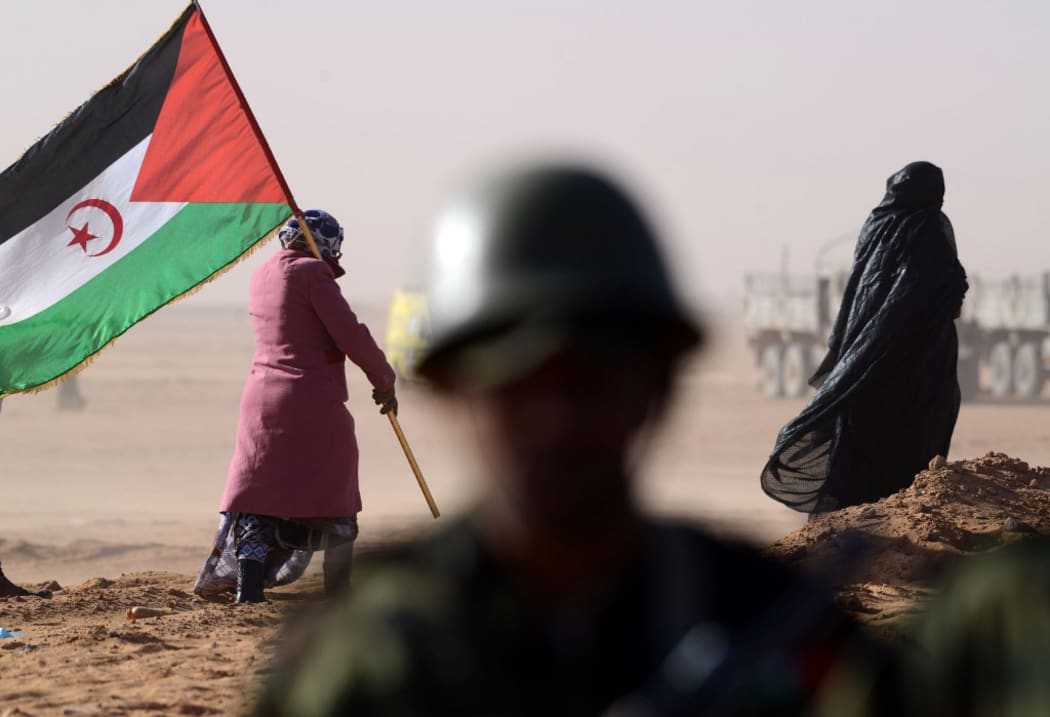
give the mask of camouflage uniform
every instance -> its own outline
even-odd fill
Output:
[[[866,670],[882,670],[889,664],[830,603],[825,593],[749,548],[716,540],[686,525],[668,522],[647,522],[644,553],[627,567],[604,603],[584,609],[556,608],[522,584],[484,546],[469,520],[461,520],[436,536],[372,560],[360,569],[360,583],[317,624],[305,650],[287,659],[275,672],[257,709],[257,715],[588,715],[611,714],[615,703],[622,709],[614,714],[701,714],[756,715],[847,714],[829,706],[832,685],[842,688],[841,665],[860,659]],[[879,715],[873,680],[857,703]],[[692,641],[669,658],[688,633]],[[882,699],[891,703],[894,694],[883,692]]]
[[[1050,714],[1050,678],[1050,542],[1043,537],[969,560],[948,579],[919,622],[916,635],[919,648],[918,659],[909,671],[918,713],[931,717],[952,716],[967,717],[1033,717]]]

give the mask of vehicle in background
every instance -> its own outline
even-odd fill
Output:
[[[808,380],[822,360],[826,350],[826,342],[841,299],[844,275],[819,277],[815,275],[753,274],[745,276],[744,318],[749,344],[759,367],[759,388],[766,396],[796,398],[805,395],[808,389]]]
[[[411,381],[418,380],[415,373],[416,367],[429,342],[430,329],[426,298],[422,292],[410,289],[399,289],[394,295],[389,306],[386,333],[385,350],[388,361],[401,381]]]
[[[959,380],[964,400],[972,400],[983,394],[995,399],[1034,400],[1041,397],[1050,372],[1050,274],[987,281],[973,275],[957,326],[959,337]],[[839,308],[846,278],[845,272],[826,272],[809,275],[753,274],[745,277],[744,317],[749,343],[759,368],[759,389],[769,397],[801,397],[808,392],[807,382],[826,353],[826,343]]]
[[[1050,373],[1050,272],[1039,275],[1015,276],[1003,280],[985,281],[975,277],[970,277],[970,288],[964,308],[964,316],[972,325],[972,336],[968,337],[980,357],[985,389],[993,398],[1028,400],[1039,398]]]

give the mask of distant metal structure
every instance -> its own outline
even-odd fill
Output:
[[[971,275],[969,289],[957,327],[959,334],[959,378],[964,400],[973,400],[982,395],[1001,400],[1033,401],[1041,398],[1050,373],[1050,273],[987,281]],[[744,318],[748,339],[760,371],[759,389],[769,397],[803,397],[808,391],[807,381],[824,356],[827,340],[838,312],[847,275],[845,271],[831,271],[822,264],[827,251],[844,240],[839,238],[822,246],[817,256],[816,269],[812,274],[752,274],[745,276]]]
[[[961,323],[969,330],[968,341],[978,356],[984,378],[983,386],[993,398],[1031,400],[1041,397],[1050,372],[1050,272],[1037,275],[1013,276],[1003,280],[987,281],[972,276]]]
[[[748,332],[748,340],[757,361],[760,372],[759,388],[768,397],[802,397],[808,390],[808,379],[824,356],[827,339],[841,300],[846,274],[839,273],[826,276],[783,274],[749,274],[745,278],[744,319]]]

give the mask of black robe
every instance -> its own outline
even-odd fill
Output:
[[[958,341],[954,322],[968,286],[958,258],[952,226],[941,210],[944,188],[942,171],[928,162],[912,163],[888,179],[886,197],[870,214],[859,235],[853,265],[830,339],[828,354],[809,383],[819,389],[801,414],[782,428],[761,477],[762,488],[769,496],[801,512],[821,512],[877,500],[908,486],[934,455],[947,455],[959,408],[960,395],[957,377]]]

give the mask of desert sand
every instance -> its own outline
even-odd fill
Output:
[[[203,602],[191,594],[193,578],[210,548],[218,518],[216,510],[232,448],[240,390],[251,357],[251,330],[244,309],[210,308],[190,303],[169,307],[131,330],[79,376],[86,406],[79,412],[59,412],[56,391],[9,398],[0,410],[0,557],[5,575],[24,586],[55,588],[52,600],[26,597],[0,599],[0,627],[23,635],[0,640],[0,715],[101,714],[234,714],[246,705],[279,642],[282,616],[320,593],[320,579],[315,571],[297,584],[268,593],[272,601],[255,607]],[[803,565],[826,549],[819,547],[845,529],[845,523],[813,524],[762,495],[757,476],[779,427],[801,407],[802,401],[770,401],[756,391],[753,365],[733,315],[714,322],[710,347],[687,368],[675,409],[663,431],[654,438],[642,470],[641,497],[653,511],[689,516],[715,530],[767,546],[794,533],[771,549]],[[351,367],[351,408],[356,418],[364,502],[359,549],[366,550],[435,526],[387,421],[372,407],[365,379]],[[405,385],[400,394],[402,424],[442,511],[449,515],[470,503],[479,471],[465,447],[466,428],[423,388]],[[973,458],[993,450],[1020,457],[1033,465],[1050,465],[1050,432],[1042,405],[964,404],[950,459]],[[918,580],[882,571],[879,555],[870,557],[871,572],[852,577],[842,604],[889,633],[932,585],[928,570]],[[935,537],[916,535],[904,516],[919,508],[914,500],[898,507],[898,520],[879,523],[888,508],[880,503],[873,514],[842,515],[834,520],[887,525],[888,534],[936,543]],[[1044,472],[1029,474],[1012,464],[1023,485],[1008,487],[1025,501],[1043,491]],[[985,524],[974,517],[962,529],[978,535],[1000,530],[1004,516],[991,507]],[[171,609],[170,614],[128,622],[125,611],[137,605]],[[357,309],[381,340],[384,332],[383,307]],[[971,462],[946,467],[947,476],[981,473],[982,466]],[[934,513],[958,498],[938,488],[947,498],[926,502]],[[948,539],[946,551],[966,551]]]

